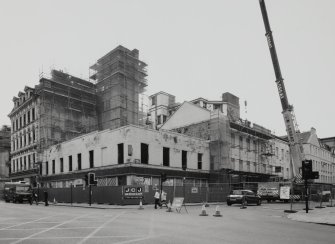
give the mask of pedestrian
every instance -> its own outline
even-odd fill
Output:
[[[167,208],[168,207],[167,204],[167,193],[164,191],[162,191],[161,195],[161,199],[160,208],[161,206],[161,209],[164,204]]]
[[[37,189],[35,188],[33,188],[32,195],[32,202],[35,201],[36,203],[37,206],[38,204],[38,198]]]
[[[159,201],[160,199],[160,195],[158,190],[156,188],[156,191],[154,197],[155,205],[155,209],[157,209],[157,205],[160,205]]]
[[[48,203],[48,192],[46,191],[44,191],[44,196],[45,206],[46,206],[50,205]]]

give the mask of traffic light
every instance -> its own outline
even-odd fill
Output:
[[[303,161],[302,162],[302,178],[305,179],[311,179],[312,175],[312,160],[305,160]]]
[[[86,173],[84,177],[85,185],[87,186],[89,182],[88,179],[88,175]]]
[[[161,182],[165,182],[167,180],[167,176],[166,173],[161,173]]]
[[[95,179],[95,173],[88,173],[89,185],[97,185],[97,181]]]
[[[317,171],[313,171],[311,175],[311,179],[319,179],[319,172]]]

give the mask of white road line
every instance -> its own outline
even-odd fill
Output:
[[[31,221],[25,222],[18,224],[17,224],[3,228],[0,229],[0,231],[3,230],[5,230],[13,227],[20,226],[26,224],[33,223],[40,220],[48,218],[58,216],[56,215],[53,215],[49,216],[41,218]]]
[[[12,244],[20,243],[21,242],[37,235],[48,231],[53,229],[57,228],[57,227],[70,222],[76,219],[84,217],[80,215],[81,216],[78,216],[67,221],[61,223],[57,225],[52,227],[39,232],[33,234],[27,237],[21,238],[20,239],[16,241],[11,243]],[[87,215],[83,215],[86,216],[91,214],[85,214]]]
[[[107,221],[99,227],[97,228],[87,236],[79,242],[78,243],[78,244],[82,244],[84,243],[96,233],[100,230],[105,226],[113,221],[125,213],[126,212],[121,212],[120,214],[116,215],[112,218]]]
[[[138,239],[144,238],[147,239],[147,236],[143,237],[142,235],[119,235],[121,236],[114,235],[116,236],[111,235],[109,236],[94,236],[93,238],[99,239],[114,238],[128,238],[139,237]],[[82,239],[82,237],[75,236],[77,237],[34,237],[29,239],[32,240],[46,240],[63,239]],[[8,237],[10,238],[0,238],[0,241],[5,240],[16,240],[21,238],[12,238]],[[132,240],[131,240],[129,241],[134,241]]]
[[[149,239],[157,237],[161,237],[159,236],[148,236],[140,238],[124,241],[113,243],[116,244],[123,244],[135,242]]]

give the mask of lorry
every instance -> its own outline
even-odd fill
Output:
[[[5,182],[4,186],[3,195],[5,201],[7,202],[11,202],[12,201],[14,203],[18,202],[22,203],[25,201],[29,201],[27,202],[32,203],[32,195],[31,186],[25,182],[23,181],[19,181],[17,182]]]
[[[291,197],[294,200],[299,201],[300,199],[300,194],[296,194],[293,191],[291,182],[260,182],[259,184],[258,182],[258,187],[257,194],[261,197],[262,201],[265,200],[268,202],[277,201],[281,201],[288,202]],[[284,193],[287,191],[288,195]],[[296,186],[295,189],[296,191]]]

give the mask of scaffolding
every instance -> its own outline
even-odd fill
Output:
[[[92,83],[64,73],[60,71],[53,70],[51,73],[51,77],[41,76],[40,83],[36,88],[36,92],[39,98],[38,108],[39,112],[39,126],[38,130],[39,136],[38,151],[41,152],[50,146],[73,138],[92,131],[97,130],[96,111],[96,97],[94,85]]]
[[[119,46],[98,60],[97,63],[90,67],[93,72],[93,74],[89,77],[96,82],[98,99],[98,111],[99,129],[105,129],[110,128],[114,129],[129,124],[139,125],[139,94],[142,93],[147,85],[147,81],[145,77],[147,77],[146,64],[138,59],[139,54],[138,50],[135,49],[131,51],[129,49]]]

